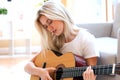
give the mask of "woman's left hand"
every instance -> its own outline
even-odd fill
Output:
[[[83,79],[86,80],[96,80],[96,75],[94,75],[94,71],[90,68],[92,67],[91,66],[87,67],[86,71],[83,72]]]

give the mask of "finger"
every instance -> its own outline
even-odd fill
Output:
[[[86,75],[87,75],[88,80],[91,78],[91,67],[90,65],[87,69]]]
[[[97,79],[96,78],[96,77],[92,68],[91,67],[90,65],[88,73],[90,74],[88,76],[90,80],[92,79],[93,80]]]
[[[47,80],[53,80],[49,75]]]
[[[46,69],[49,71],[53,71],[57,69],[55,68],[51,67]]]
[[[56,68],[51,67],[50,69],[52,70],[56,70]]]
[[[87,73],[83,72],[83,80],[86,80],[86,74]]]
[[[49,73],[52,73],[57,69],[52,67],[47,69]]]
[[[90,69],[91,71],[91,66],[90,66],[88,67],[87,67],[86,71],[84,71],[83,75],[83,79],[86,80],[87,80],[91,79],[91,75],[89,74],[91,74]]]
[[[91,70],[91,66],[90,65],[87,69],[89,72]]]
[[[90,78],[93,79],[94,77],[94,73],[92,68],[91,70],[91,66],[89,66],[88,71],[89,76],[88,74],[89,80]]]
[[[88,80],[87,71],[88,73],[88,69],[87,67],[86,71],[83,72],[83,78],[84,80]]]
[[[86,72],[87,71],[91,70],[91,66],[89,66],[86,68]]]

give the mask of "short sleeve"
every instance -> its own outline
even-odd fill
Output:
[[[82,53],[84,57],[84,58],[97,57],[99,57],[99,50],[97,46],[96,45],[96,40],[94,36],[95,35],[93,35],[90,33],[86,31],[83,38],[83,45],[82,43],[83,47],[83,52]]]

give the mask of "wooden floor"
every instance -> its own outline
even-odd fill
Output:
[[[24,56],[20,57],[3,57],[1,58],[0,56],[0,80],[30,80],[30,75],[24,71],[24,67],[25,65],[32,56],[28,56],[22,57]]]

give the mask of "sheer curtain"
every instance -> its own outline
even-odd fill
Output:
[[[106,22],[111,22],[113,21],[114,13],[114,5],[117,0],[70,0],[72,1],[66,0],[67,4],[66,5],[66,9],[67,7],[73,17],[76,23],[91,23]]]

